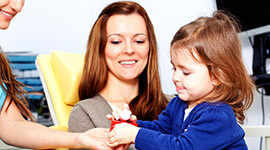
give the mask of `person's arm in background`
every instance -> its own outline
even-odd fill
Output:
[[[107,145],[107,135],[108,130],[99,128],[93,129],[83,133],[73,133],[55,130],[44,126],[40,124],[28,121],[24,119],[15,103],[13,102],[9,105],[10,101],[10,97],[7,97],[3,106],[1,110],[0,117],[0,137],[5,143],[10,144],[16,146],[29,148],[42,149],[55,148],[59,147],[78,148],[104,149],[111,149]]]

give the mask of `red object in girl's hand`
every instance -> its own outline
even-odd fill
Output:
[[[109,131],[111,131],[114,127],[116,124],[122,123],[126,122],[124,123],[128,123],[135,126],[138,126],[138,124],[134,122],[130,122],[129,120],[123,121],[125,120],[120,121],[122,120],[111,120],[112,122],[111,123],[111,127]]]
[[[111,131],[114,127],[116,124],[123,123],[123,122],[128,123],[135,126],[138,126],[138,124],[134,122],[132,122],[129,120],[132,114],[131,111],[126,109],[126,110],[121,111],[119,115],[120,119],[118,120],[112,119],[111,122],[112,120],[111,125],[111,127],[109,131]]]

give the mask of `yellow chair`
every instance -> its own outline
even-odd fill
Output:
[[[68,130],[68,119],[72,108],[79,100],[78,91],[79,81],[81,77],[81,73],[84,61],[84,54],[77,53],[73,53],[57,51],[52,51],[51,54],[41,54],[37,56],[36,61],[36,66],[39,73],[40,77],[44,90],[49,109],[54,125],[50,128],[66,131]]]

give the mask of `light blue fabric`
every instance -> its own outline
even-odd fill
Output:
[[[7,94],[5,90],[0,86],[0,111],[3,105]],[[3,84],[6,89],[6,86],[3,82]]]

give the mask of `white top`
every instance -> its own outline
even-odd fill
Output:
[[[185,111],[184,120],[185,122],[185,120],[188,116],[194,107],[190,108],[186,108]]]
[[[108,101],[107,101],[113,111],[117,110],[118,108],[114,105]]]

